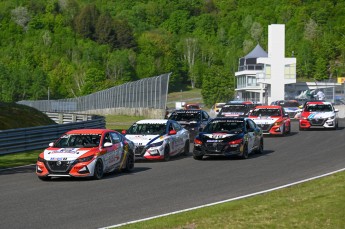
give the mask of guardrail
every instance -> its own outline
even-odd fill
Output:
[[[77,119],[71,119],[66,117],[80,117],[67,114],[64,114],[62,120],[64,120],[65,124],[56,124],[44,126],[25,128],[19,128],[7,130],[0,131],[0,155],[21,152],[38,149],[42,149],[48,147],[49,143],[54,141],[58,138],[64,133],[70,130],[77,129],[84,129],[88,128],[92,129],[99,128],[105,128],[105,119],[103,116],[87,115],[83,116],[83,120],[86,117],[91,120],[82,121],[78,121],[72,122],[72,120],[79,120]],[[49,115],[61,117],[61,115],[53,114],[53,113]]]

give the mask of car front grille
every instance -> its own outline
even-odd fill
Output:
[[[66,172],[71,169],[70,168],[71,164],[70,161],[47,161],[46,164],[49,170],[49,171],[54,172]]]
[[[205,149],[210,152],[219,152],[223,151],[224,147],[228,144],[226,143],[206,143],[205,145]]]
[[[309,120],[311,124],[311,125],[320,126],[324,124],[325,120],[326,119],[311,119]]]
[[[264,132],[268,132],[271,128],[272,125],[270,124],[258,124],[258,125],[262,130]]]
[[[135,149],[135,155],[138,156],[142,156],[144,148],[144,146],[137,146]]]

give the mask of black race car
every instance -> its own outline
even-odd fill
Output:
[[[200,161],[205,156],[231,156],[235,155],[244,159],[248,158],[248,155],[254,152],[261,153],[263,152],[264,143],[262,130],[249,118],[233,117],[219,117],[211,120],[199,134],[194,138],[194,145],[193,158]]]
[[[242,102],[240,103],[228,103],[224,105],[219,113],[218,113],[217,117],[248,117],[250,110],[253,109],[254,105],[252,104],[246,103],[242,103]]]
[[[211,120],[211,118],[206,111],[200,110],[195,110],[177,110],[172,113],[169,118],[169,119],[177,121],[182,127],[190,131],[190,139],[194,139],[194,138],[199,131],[199,129],[205,127],[207,123]]]

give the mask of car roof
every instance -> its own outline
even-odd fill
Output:
[[[217,117],[213,119],[212,118],[211,123],[212,121],[221,120],[241,120],[243,121],[249,118],[245,117]]]
[[[135,123],[140,124],[165,124],[169,121],[170,121],[172,120],[162,119],[143,119],[145,120],[140,120]]]
[[[265,109],[269,108],[274,109],[280,109],[283,107],[276,105],[259,105],[261,106],[256,106],[255,109]]]
[[[311,104],[323,104],[330,105],[328,104],[332,105],[330,104],[332,103],[323,101],[319,101],[315,100],[317,101],[310,101],[306,102],[306,105]]]
[[[102,134],[106,132],[115,132],[117,131],[106,129],[74,129],[76,130],[72,130],[65,133],[68,134]]]
[[[179,109],[180,110],[176,110],[172,113],[199,113],[203,111],[199,109],[191,109],[187,110]]]

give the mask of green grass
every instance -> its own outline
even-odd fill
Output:
[[[4,155],[0,155],[0,169],[9,168],[13,167],[26,165],[31,164],[35,164],[37,160],[38,156],[43,150],[43,149],[39,150],[36,150],[19,153],[8,154]]]
[[[203,101],[201,93],[201,89],[193,88],[195,89],[190,89],[185,91],[175,92],[169,93],[167,99],[167,106],[170,108],[174,108],[176,102],[183,102],[198,103],[203,104]]]
[[[339,228],[345,228],[345,171],[340,173],[283,189],[260,195],[248,198],[204,208],[155,219],[134,224],[130,224],[122,227],[124,229],[146,229],[158,229],[162,228],[166,229],[170,228],[174,229],[215,228],[264,228],[308,228],[328,228],[332,229]]]
[[[142,119],[145,119],[145,117],[139,116],[135,116],[117,115],[107,115],[105,116],[106,120],[106,128],[120,131],[126,129],[127,129],[135,122]]]

